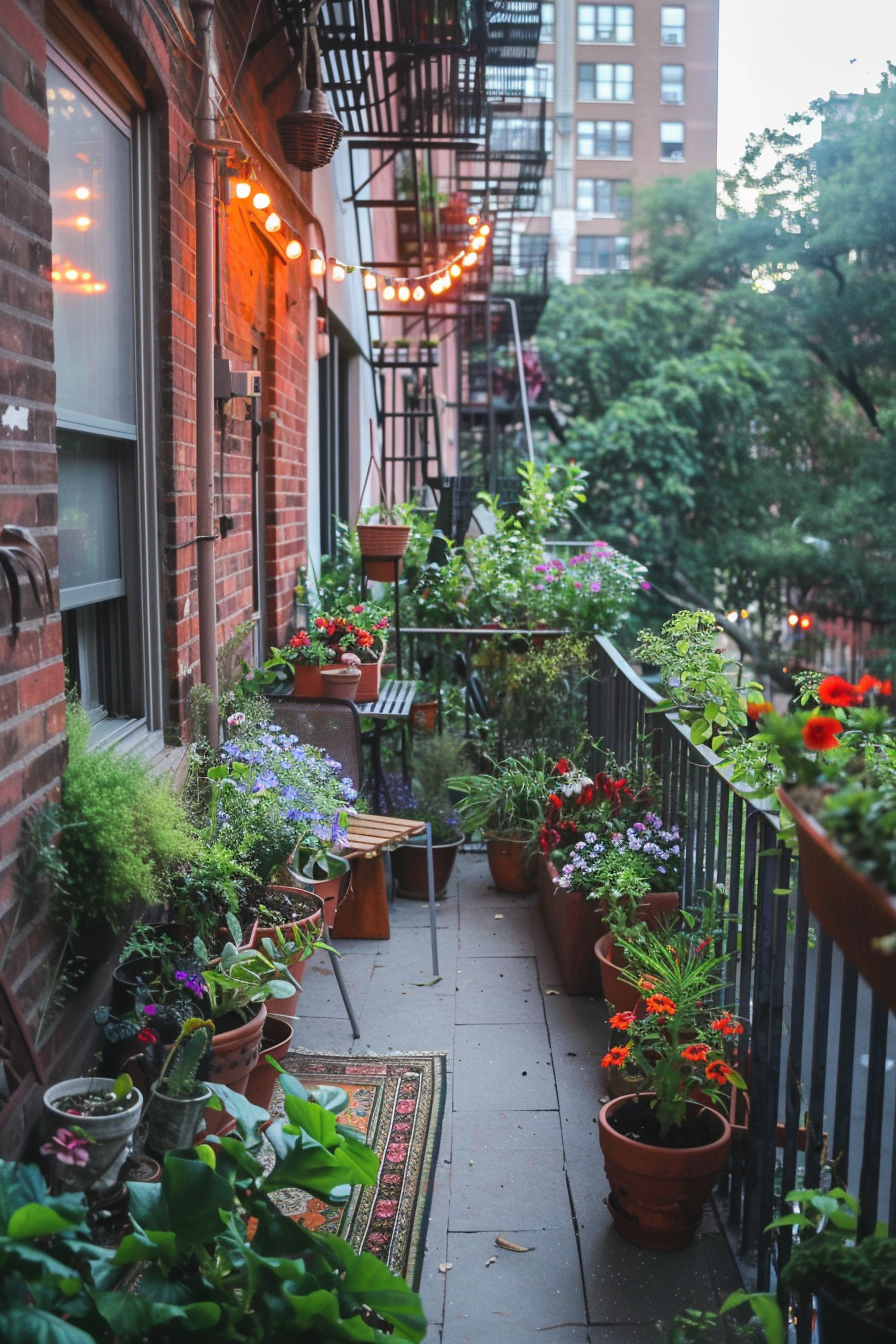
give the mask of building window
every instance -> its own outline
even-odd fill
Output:
[[[683,104],[685,100],[684,89],[684,65],[661,65],[660,101],[665,104]]]
[[[663,5],[661,9],[661,44],[666,45],[685,45],[685,8],[681,6],[673,6]]]
[[[631,101],[633,97],[633,66],[629,64],[619,64],[600,63],[598,64],[578,64],[578,101]]]
[[[527,98],[537,98],[544,97],[548,102],[554,99],[554,62],[544,62],[525,68],[523,87],[523,96]]]
[[[667,122],[660,122],[660,136],[661,158],[665,160],[671,160],[680,161],[684,159],[684,122]]]
[[[578,121],[577,126],[577,157],[582,158],[630,158],[632,153],[632,123],[628,121]]]
[[[631,199],[631,183],[626,180],[596,179],[578,178],[577,183],[577,213],[580,218],[598,217],[617,218],[626,218],[630,217]]]
[[[578,237],[577,244],[576,269],[581,272],[600,273],[608,273],[614,271],[626,271],[630,269],[630,239],[626,237],[615,237],[587,235]]]
[[[606,5],[578,4],[578,42],[632,43],[634,39],[633,26],[633,5]]]
[[[552,0],[546,0],[541,6],[541,24],[540,41],[543,43],[554,43],[555,6]]]
[[[537,199],[534,209],[534,214],[539,215],[550,215],[552,211],[552,177],[545,176],[540,180]]]
[[[550,248],[550,235],[546,233],[519,233],[512,236],[512,255],[513,269],[519,273],[528,273],[543,267]]]
[[[502,154],[527,153],[538,153],[543,147],[549,152],[548,145],[552,123],[548,120],[542,124],[541,118],[513,117],[499,117],[493,123],[491,132],[490,147],[492,152]]]
[[[137,332],[149,329],[142,270],[148,248],[135,242],[146,222],[133,216],[132,203],[138,153],[129,113],[108,100],[78,68],[56,53],[47,66],[50,190],[53,214],[52,265],[57,402],[59,582],[64,650],[71,679],[93,721],[158,720],[158,707],[151,704],[160,638],[150,630],[149,610],[155,610],[154,578],[147,563],[157,529],[152,514],[154,492],[146,460],[151,444],[147,405],[153,398],[141,386],[153,359]]]

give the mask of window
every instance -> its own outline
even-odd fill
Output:
[[[540,41],[543,43],[554,43],[554,35],[555,7],[553,0],[547,0],[547,2],[541,4],[541,26]]]
[[[604,273],[615,271],[626,271],[630,269],[630,241],[628,237],[612,237],[587,235],[578,237],[577,246],[576,269],[581,272]]]
[[[578,42],[599,42],[630,43],[634,41],[633,24],[633,5],[605,5],[579,4],[578,9]]]
[[[663,5],[661,9],[661,41],[663,45],[685,45],[685,8],[681,6],[673,6]]]
[[[665,160],[684,160],[684,123],[678,122],[660,122],[661,158]]]
[[[628,218],[630,214],[631,196],[630,183],[626,180],[596,179],[579,178],[577,182],[577,192],[576,207],[579,217],[591,217]]]
[[[583,101],[631,101],[633,97],[633,66],[629,64],[578,64],[578,100]]]
[[[147,629],[150,611],[156,611],[152,460],[142,445],[153,442],[148,405],[137,371],[151,378],[152,350],[142,344],[141,329],[148,329],[142,266],[153,259],[145,235],[146,224],[132,209],[133,191],[144,149],[141,132],[132,131],[130,115],[107,99],[79,69],[57,54],[47,64],[50,190],[53,212],[52,265],[57,402],[59,578],[63,644],[71,678],[92,720],[156,720],[159,669],[155,653],[161,641]]]
[[[552,211],[552,178],[546,176],[541,179],[534,211],[535,215],[550,215]]]
[[[542,267],[549,251],[550,245],[550,235],[545,233],[518,233],[512,235],[512,253],[514,270],[527,273]]]
[[[661,65],[660,99],[662,103],[683,104],[685,100],[684,93],[684,65]]]
[[[577,126],[577,157],[582,158],[630,158],[632,151],[632,123],[628,121],[578,121]]]
[[[550,102],[554,97],[554,64],[549,61],[525,68],[523,87],[523,96],[529,98],[538,98],[543,97]]]
[[[542,123],[540,118],[514,117],[499,117],[493,122],[490,141],[491,152],[505,154],[538,152],[542,147]],[[543,124],[544,134],[544,148],[549,154],[552,124],[549,119]]]

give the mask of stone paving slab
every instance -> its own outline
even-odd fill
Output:
[[[319,952],[307,961],[302,984],[302,992],[299,997],[299,1010],[315,1017],[345,1017],[346,1011],[329,955],[325,952]],[[339,966],[347,986],[350,998],[357,1014],[362,1012],[370,985],[373,963],[373,956],[354,953],[340,953]]]
[[[539,983],[537,963],[533,957],[506,958],[500,957],[458,958],[456,989],[456,1023],[461,1024],[532,1022],[544,1023],[544,1014]]]
[[[461,910],[459,945],[459,957],[479,957],[492,956],[505,957],[534,956],[530,914],[527,909],[496,910],[490,907],[468,906]]]
[[[543,1022],[505,1025],[459,1026],[455,1028],[455,1111],[480,1109],[547,1110],[557,1109],[557,1100],[547,1032]]]
[[[452,1154],[450,1232],[475,1232],[498,1225],[530,1229],[562,1228],[570,1224],[570,1216],[557,1111],[477,1112],[456,1113]]]

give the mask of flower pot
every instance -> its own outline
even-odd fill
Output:
[[[134,957],[116,966],[112,973],[112,986],[110,1000],[111,1011],[116,1015],[121,1016],[133,1010],[138,980],[147,981],[160,974],[162,967],[161,959],[153,957]]]
[[[438,715],[439,702],[435,700],[413,704],[411,711],[410,723],[413,730],[432,734],[436,730]]]
[[[321,675],[323,694],[325,698],[351,701],[355,700],[362,673],[360,667],[332,667],[321,669]]]
[[[394,581],[396,570],[394,562],[406,553],[411,531],[410,526],[390,524],[359,524],[357,528],[360,547],[367,576],[374,581],[390,583]],[[401,572],[401,563],[397,567],[399,577]]]
[[[868,877],[856,870],[843,850],[824,830],[816,819],[802,810],[796,801],[783,789],[778,789],[778,796],[782,804],[793,816],[799,837],[799,863],[807,905],[824,931],[830,936],[876,994],[896,1014],[896,979],[893,955],[873,948],[873,940],[896,932],[896,900]]]
[[[328,853],[326,857],[327,875],[319,878],[315,877],[313,873],[319,869],[314,861],[304,867],[297,876],[301,882],[311,888],[316,896],[322,901],[324,912],[324,920],[328,929],[332,929],[340,896],[341,896],[346,876],[350,871],[350,863],[338,854]]]
[[[595,942],[608,932],[597,902],[590,901],[579,891],[568,890],[558,885],[558,873],[551,860],[544,855],[539,855],[538,868],[539,909],[559,967],[562,983],[567,994],[600,996],[603,992],[600,967],[592,952]]]
[[[688,1102],[690,1122],[704,1124],[709,1141],[693,1147],[650,1144],[618,1131],[610,1121],[632,1103],[647,1106],[649,1098],[624,1096],[606,1103],[599,1114],[599,1138],[610,1188],[608,1206],[618,1232],[632,1243],[654,1250],[676,1250],[688,1244],[701,1221],[704,1205],[729,1156],[732,1132],[726,1120],[718,1111]]]
[[[64,1081],[48,1088],[43,1097],[45,1130],[48,1139],[60,1128],[71,1130],[76,1127],[87,1132],[93,1141],[89,1146],[90,1160],[85,1167],[64,1165],[53,1158],[54,1174],[57,1183],[67,1190],[82,1192],[89,1189],[98,1193],[112,1190],[118,1182],[120,1171],[133,1146],[133,1135],[140,1121],[143,1099],[135,1087],[128,1095],[126,1108],[116,1114],[104,1116],[73,1115],[57,1103],[65,1098],[93,1091],[111,1091],[115,1080],[111,1078],[92,1078],[83,1076]]]
[[[312,927],[319,932],[322,928],[324,916],[324,902],[317,892],[309,892],[290,887],[271,885],[269,891],[303,897],[306,903],[312,903],[314,908],[306,915],[294,921],[295,925],[306,930]],[[298,985],[294,995],[270,1001],[280,1016],[289,1017],[295,1013],[305,969],[305,959],[296,954],[295,958],[286,963],[292,977]],[[255,927],[249,945],[264,950],[263,939],[271,939],[276,947],[278,929],[287,940],[292,937],[293,923],[267,927]]]
[[[266,1014],[266,1005],[262,1003],[252,1018],[232,1028],[215,1034],[212,1040],[212,1057],[209,1073],[209,1081],[218,1084],[222,1084],[241,1094],[245,1094],[249,1076],[258,1059]],[[211,1134],[229,1133],[235,1126],[236,1122],[226,1111],[207,1108],[205,1114],[205,1128]]]
[[[152,1093],[147,1106],[146,1117],[148,1126],[147,1145],[150,1151],[161,1157],[170,1150],[192,1147],[198,1131],[201,1127],[203,1112],[212,1093],[205,1086],[196,1097],[183,1099],[169,1096],[157,1090],[157,1085],[153,1085]]]
[[[410,352],[409,347],[403,346],[396,346],[395,351],[395,361],[399,364],[405,364],[409,363]]]
[[[532,854],[529,842],[523,839],[506,836],[495,836],[487,838],[486,852],[489,869],[495,885],[499,890],[514,894],[528,894],[535,890],[537,875],[536,855]]]
[[[428,900],[427,851],[425,838],[418,842],[399,845],[391,852],[392,870],[398,896],[415,900]],[[462,835],[456,840],[432,846],[435,900],[445,898],[447,886],[454,868],[456,858],[463,841]]]
[[[293,1023],[285,1017],[269,1014],[265,1021],[259,1058],[249,1078],[245,1094],[248,1100],[263,1109],[269,1109],[277,1077],[277,1071],[266,1059],[267,1055],[280,1063],[289,1051],[293,1039],[294,1029]]]
[[[870,1320],[860,1315],[829,1294],[826,1290],[822,1289],[816,1293],[817,1309],[817,1344],[862,1344],[893,1344],[896,1339],[896,1329]]]
[[[381,683],[382,663],[382,655],[375,663],[362,663],[360,667],[361,675],[355,695],[356,703],[368,703],[376,701],[379,696]]]
[[[321,667],[297,663],[293,665],[294,679],[292,694],[297,697],[303,698],[321,698],[324,693]]]
[[[594,944],[594,953],[599,965],[604,996],[608,1006],[617,1012],[629,1011],[634,1012],[643,1011],[643,1001],[638,989],[622,979],[620,972],[625,964],[623,953],[614,946],[614,939],[612,933],[606,933]]]

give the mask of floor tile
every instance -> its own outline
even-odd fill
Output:
[[[539,985],[537,964],[534,957],[505,958],[501,957],[464,958],[458,958],[457,969],[456,1020],[460,1024],[544,1022],[544,1012]]]
[[[464,957],[494,956],[503,957],[534,956],[534,948],[530,917],[527,910],[496,910],[485,907],[467,908],[461,909],[459,943],[459,956]]]
[[[558,1105],[546,1028],[542,1022],[506,1025],[458,1026],[455,1033],[455,1107],[457,1111],[476,1109],[494,1110],[499,1106],[514,1110],[553,1110]]]
[[[455,1114],[452,1154],[450,1228],[451,1232],[475,1232],[498,1225],[532,1229],[569,1227],[571,1219],[557,1111],[482,1112],[478,1111]]]

